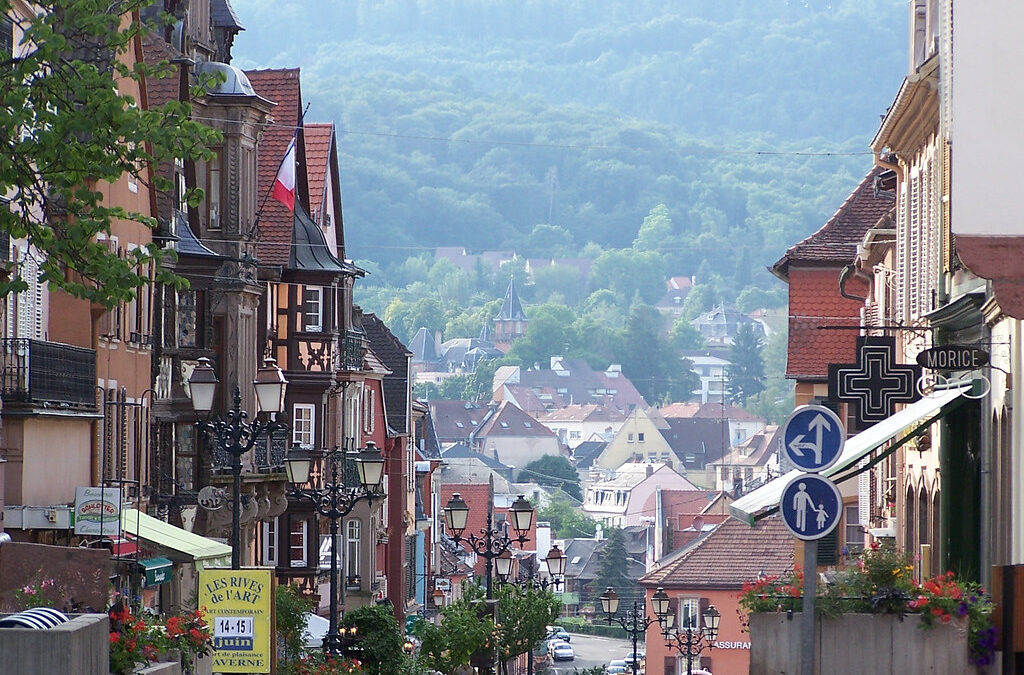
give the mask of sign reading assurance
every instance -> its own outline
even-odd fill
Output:
[[[213,671],[223,673],[271,673],[271,637],[272,569],[229,570],[219,569],[204,569],[199,571],[199,605],[207,609],[214,636]]]

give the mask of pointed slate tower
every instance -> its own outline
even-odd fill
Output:
[[[525,333],[528,320],[521,303],[512,277],[509,283],[500,311],[494,319],[495,328],[492,337],[495,346],[499,349],[507,352],[512,341]]]

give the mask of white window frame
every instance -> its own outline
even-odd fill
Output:
[[[277,517],[270,520],[263,521],[262,558],[264,566],[277,566],[279,558],[279,542],[278,538],[279,524],[279,518]]]
[[[845,520],[844,527],[844,544],[849,555],[851,555],[864,549],[864,532],[862,524],[860,521],[860,511],[859,504],[844,504],[844,511]]]
[[[347,586],[353,577],[361,577],[361,522],[357,519],[352,519],[347,522],[345,528],[345,548],[344,571],[344,582]]]
[[[375,405],[375,394],[374,390],[368,388],[363,391],[363,429],[364,433],[373,433],[374,429]]]
[[[308,552],[308,539],[309,521],[304,519],[295,519],[290,521],[288,537],[289,563],[290,567],[309,567]],[[293,536],[298,535],[300,539],[300,545],[293,544]],[[293,554],[301,547],[301,557],[297,557]],[[301,526],[296,529],[296,525]]]
[[[303,291],[302,313],[303,319],[303,330],[307,332],[322,332],[323,328],[324,292],[324,288],[320,286],[304,286]],[[314,305],[316,309],[311,309]]]
[[[315,442],[315,428],[316,406],[312,404],[300,403],[294,403],[292,411],[292,444],[300,446],[304,449],[308,449],[312,448]]]

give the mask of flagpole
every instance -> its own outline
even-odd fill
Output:
[[[255,216],[253,225],[250,229],[248,235],[251,239],[257,233],[259,221],[264,207],[273,192],[276,180],[271,183],[258,208]],[[292,142],[297,142],[297,137],[299,132],[303,127],[304,117],[311,104],[307,101],[307,105],[301,114],[294,132]],[[280,173],[281,166],[287,158],[287,150],[285,155],[282,159],[275,177]],[[295,160],[297,163],[297,148]]]

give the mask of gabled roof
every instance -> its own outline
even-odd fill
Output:
[[[663,559],[656,568],[641,578],[639,583],[648,587],[659,586],[675,589],[740,589],[744,582],[756,580],[759,575],[780,575],[793,568],[793,536],[778,517],[769,517],[758,521],[751,527],[735,519],[726,520],[705,537],[686,548]]]
[[[556,434],[519,408],[506,401],[502,401],[494,414],[482,424],[476,436],[483,437],[501,436],[530,437],[555,437]]]
[[[695,486],[684,478],[670,466],[663,463],[627,462],[615,469],[613,477],[606,480],[594,482],[587,487],[596,491],[605,490],[631,490],[649,478],[655,479],[660,483],[669,474],[678,474],[683,485],[688,485],[688,489],[698,490]]]
[[[295,68],[245,71],[249,81],[259,95],[278,104],[273,113],[274,123],[265,127],[258,149],[257,166],[258,170],[257,193],[262,208],[259,214],[259,222],[257,254],[262,264],[285,265],[289,262],[289,255],[292,241],[293,217],[285,205],[272,198],[264,199],[270,192],[287,149],[299,124],[301,111],[300,70]],[[304,151],[300,142],[297,146],[296,157],[297,161],[296,204],[308,202],[308,198],[301,190],[306,183]]]
[[[384,376],[383,385],[385,412],[388,425],[395,431],[401,434],[408,432],[408,413],[407,408],[411,399],[411,392],[409,380],[409,358],[411,354],[402,343],[377,316],[371,313],[363,313],[362,318],[362,325],[372,350],[392,373]]]
[[[420,419],[418,437],[421,442],[417,447],[417,451],[420,457],[425,460],[438,460],[442,457],[440,444],[435,431],[432,418],[428,407],[415,401],[413,405],[419,410],[426,410]]]
[[[591,404],[611,406],[625,413],[637,407],[647,409],[647,404],[630,380],[623,375],[619,366],[613,365],[604,371],[595,371],[584,359],[568,359],[558,355],[550,358],[551,369],[525,370],[513,367],[513,372],[502,371],[508,389],[514,393],[516,399],[524,409],[531,411],[526,398],[520,394],[521,387],[527,387],[537,393],[545,409],[550,410],[564,407],[574,404]],[[494,379],[498,382],[498,371]]]
[[[438,356],[437,344],[432,333],[426,327],[421,327],[417,331],[410,343],[409,348],[413,355],[413,363],[429,363],[435,361]]]
[[[442,450],[441,455],[443,460],[450,465],[458,464],[457,460],[464,459],[478,461],[483,465],[493,470],[504,472],[508,472],[511,468],[490,456],[485,453],[476,452],[463,443],[456,443]]]
[[[725,419],[733,421],[754,422],[765,423],[764,419],[739,407],[714,401],[703,403],[673,403],[658,409],[662,416],[667,419],[671,417],[683,418],[685,417],[701,419]]]
[[[310,200],[310,209],[318,215],[323,203],[325,186],[330,158],[331,145],[334,138],[334,127],[332,123],[308,123],[303,125],[303,135],[306,157],[306,170]],[[314,219],[322,223],[320,217]]]
[[[479,425],[488,412],[488,408],[479,404],[467,401],[443,400],[431,400],[429,404],[431,416],[434,422],[434,426],[439,438],[443,442],[456,439],[466,439]]]
[[[584,441],[574,448],[573,453],[573,458],[575,465],[578,469],[586,469],[591,467],[594,461],[603,451],[607,445],[607,442],[591,441]]]
[[[574,404],[562,408],[549,411],[537,416],[537,419],[543,423],[556,422],[624,422],[627,416],[614,407],[594,404]]]
[[[827,222],[814,233],[791,247],[771,268],[772,273],[785,281],[788,277],[790,265],[794,263],[829,264],[839,267],[853,262],[857,252],[857,246],[863,238],[865,233],[894,207],[894,198],[889,192],[875,191],[875,178],[885,170],[881,167],[873,167]]]
[[[518,295],[515,289],[514,278],[510,278],[509,284],[500,310],[494,320],[513,321],[526,321],[527,319]]]
[[[579,539],[569,539],[565,541],[563,549],[566,556],[566,563],[565,576],[572,578],[581,578],[588,566],[597,549],[600,542],[592,538],[581,538]],[[593,570],[590,576],[585,578],[593,579]]]
[[[664,438],[680,462],[692,468],[695,464],[701,466],[719,459],[730,449],[730,437],[728,420],[700,418],[677,418],[665,418],[670,428],[661,431]],[[687,462],[687,456],[693,456],[696,462]]]

